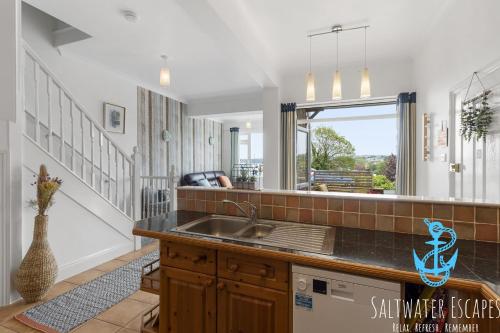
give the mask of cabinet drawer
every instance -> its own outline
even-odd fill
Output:
[[[193,246],[175,243],[167,241],[162,241],[160,248],[161,253],[160,255],[161,265],[179,268],[211,275],[215,275],[216,269],[216,254],[214,250]]]
[[[256,285],[281,290],[288,290],[289,271],[288,267],[288,263],[280,261],[264,258],[244,255],[228,252],[218,251],[218,276],[232,280],[237,281],[245,282]]]

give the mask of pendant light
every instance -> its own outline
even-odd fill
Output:
[[[311,57],[311,37],[309,37],[309,71],[306,77],[306,86],[307,84],[306,91],[306,100],[307,102],[311,102],[315,101],[315,80],[311,67],[312,69],[311,62],[312,62]]]
[[[336,70],[333,77],[332,92],[332,100],[338,100],[342,98],[341,76],[339,69],[339,31],[336,32]]]
[[[165,55],[161,55],[161,59],[162,58],[164,62],[164,66],[160,69],[160,85],[163,86],[169,86],[170,84],[170,71],[168,67],[167,66],[167,58],[169,58]]]
[[[365,34],[364,47],[364,68],[362,72],[361,79],[360,99],[361,98],[369,98],[371,95],[371,90],[369,74],[367,66],[367,27],[365,27],[364,30]]]

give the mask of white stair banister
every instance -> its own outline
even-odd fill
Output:
[[[23,43],[24,49],[22,53],[23,75],[24,81],[31,83],[22,85],[25,90],[23,96],[24,110],[26,117],[25,136],[71,172],[87,186],[132,220],[140,209],[140,197],[138,209],[136,205],[137,199],[133,187],[140,175],[135,171],[136,165],[129,155],[122,150],[111,138],[98,121],[94,120],[81,106],[72,95],[28,45]],[[41,117],[40,106],[41,93],[48,98],[47,111],[47,118]],[[40,83],[47,83],[46,91],[42,92]],[[108,155],[107,166],[104,165],[104,155]],[[115,166],[110,168],[113,154]],[[66,160],[68,152],[71,152],[71,159]],[[47,140],[40,136],[47,132]],[[105,194],[105,181],[107,181],[107,194]],[[29,94],[28,87],[33,87]],[[64,106],[67,102],[68,106],[66,110]]]
[[[169,183],[170,187],[169,191],[170,201],[170,211],[174,211],[177,210],[177,184],[178,178],[176,175],[175,166],[171,165],[169,176],[170,176]]]
[[[141,154],[140,154],[137,146],[133,148],[133,156],[132,154],[133,162],[133,175],[132,179],[133,179],[132,183],[133,187],[132,193],[133,193],[133,216],[136,221],[141,220],[141,195],[142,197],[141,188],[141,165],[142,163],[141,158]]]

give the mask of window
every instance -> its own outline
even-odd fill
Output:
[[[263,133],[240,133],[239,138],[239,153],[240,163],[245,164],[262,164],[263,160]]]
[[[311,137],[311,167],[314,172],[313,183],[317,186],[325,183],[331,191],[365,192],[372,193],[391,193],[395,189],[397,136],[396,108],[395,104],[357,106],[330,108],[309,114]]]

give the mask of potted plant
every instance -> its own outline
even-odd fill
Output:
[[[55,194],[59,189],[63,181],[58,178],[51,178],[48,173],[45,165],[41,165],[37,180],[32,184],[36,186],[36,200],[29,201],[37,211],[35,218],[33,237],[32,242],[17,272],[15,279],[15,284],[16,288],[19,293],[27,303],[31,303],[41,300],[53,285],[56,278],[58,269],[56,261],[48,242],[47,236],[48,220],[47,211],[54,203],[53,199]]]

